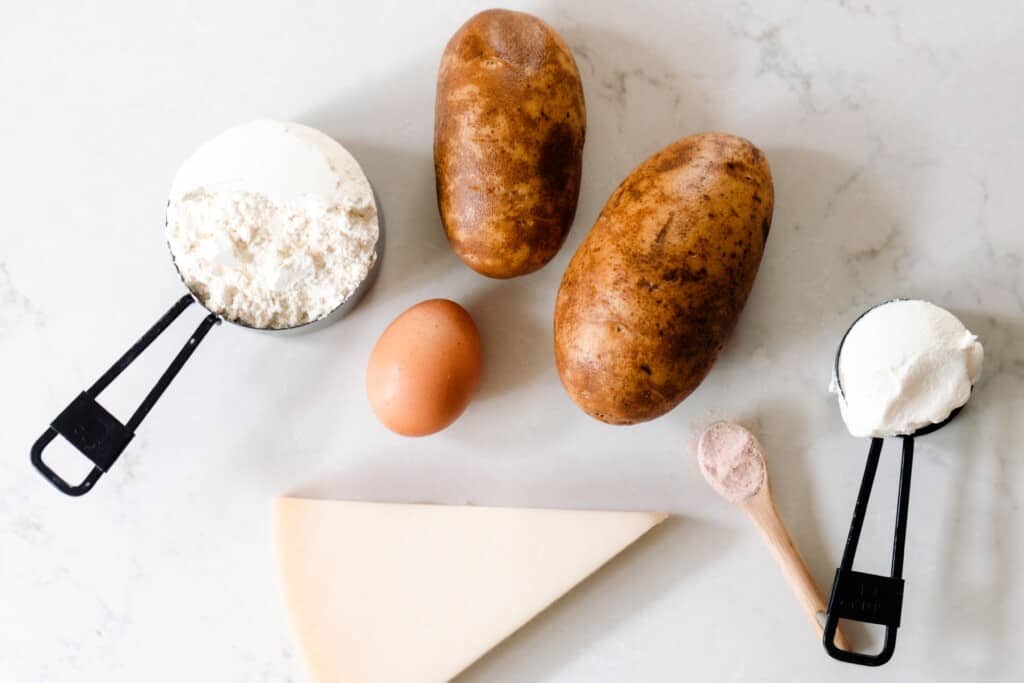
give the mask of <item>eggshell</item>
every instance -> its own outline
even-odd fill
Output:
[[[405,436],[422,436],[440,431],[456,420],[466,408],[478,385],[482,362],[481,340],[476,325],[468,312],[455,302],[443,299],[432,299],[417,304],[399,315],[383,332],[371,353],[367,368],[366,389],[371,408],[382,424],[392,431]]]

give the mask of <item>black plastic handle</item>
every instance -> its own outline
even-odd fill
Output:
[[[58,416],[31,447],[30,458],[35,468],[60,491],[70,496],[80,496],[90,491],[97,481],[114,463],[135,435],[135,431],[211,328],[220,322],[220,318],[212,313],[204,318],[127,422],[123,424],[96,401],[97,396],[132,363],[194,300],[190,294],[182,297],[123,355],[87,390],[78,395]],[[43,459],[43,451],[58,435],[62,436],[91,461],[93,466],[83,481],[76,484],[67,481],[51,469]]]
[[[869,666],[879,666],[889,661],[894,654],[897,630],[900,624],[904,586],[902,575],[914,447],[914,436],[902,436],[902,458],[890,576],[882,576],[854,571],[852,568],[883,444],[883,438],[873,438],[871,444],[840,567],[837,569],[828,607],[823,638],[824,647],[830,656],[841,661]],[[839,619],[846,619],[885,626],[885,637],[882,650],[874,655],[840,649],[834,641]]]

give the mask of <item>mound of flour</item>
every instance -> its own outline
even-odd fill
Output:
[[[167,212],[167,239],[177,267],[186,284],[208,309],[232,321],[258,328],[289,328],[322,318],[344,302],[367,277],[375,262],[380,227],[371,187],[354,158],[341,145],[321,132],[295,123],[256,121],[233,128],[200,147],[182,166],[173,182]]]

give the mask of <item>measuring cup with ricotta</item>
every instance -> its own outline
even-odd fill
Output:
[[[844,423],[852,435],[871,437],[871,444],[840,567],[836,571],[824,628],[823,644],[829,655],[842,661],[870,666],[885,664],[892,657],[900,624],[904,582],[902,575],[915,437],[930,433],[948,423],[968,400],[981,371],[984,350],[978,340],[953,313],[926,301],[897,299],[881,303],[860,316],[845,333],[837,352],[830,390],[837,394]],[[853,570],[855,556],[885,437],[899,437],[903,447],[890,574],[878,575]],[[840,618],[885,626],[885,637],[881,651],[873,654],[846,650],[835,642]]]

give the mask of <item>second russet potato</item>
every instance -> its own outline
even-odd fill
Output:
[[[677,140],[637,166],[609,198],[596,223],[571,260],[558,291],[554,319],[556,364],[562,383],[575,403],[591,416],[609,424],[631,424],[651,420],[671,410],[697,388],[712,367],[732,331],[754,283],[771,225],[774,201],[773,185],[767,158],[744,138],[718,133],[706,133]]]
[[[423,436],[440,431],[456,420],[468,405],[479,383],[482,361],[481,341],[476,325],[467,311],[455,302],[444,299],[432,299],[417,304],[399,315],[384,331],[373,349],[367,366],[366,389],[371,408],[382,424],[395,433],[407,436]]]

